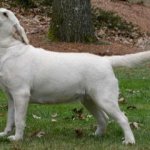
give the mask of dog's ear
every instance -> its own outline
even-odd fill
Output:
[[[14,37],[15,38],[21,41],[26,44],[29,44],[29,41],[27,37],[23,27],[18,23],[16,23],[16,25],[15,23],[13,27],[14,27],[13,35]]]
[[[16,39],[21,41],[26,44],[29,44],[29,41],[23,27],[20,25],[19,21],[15,15],[14,14],[14,13],[9,10],[5,9],[3,9],[1,8],[2,13],[3,11],[3,16],[7,18],[7,23],[10,23],[11,27],[10,31],[12,34],[15,39],[16,37]]]

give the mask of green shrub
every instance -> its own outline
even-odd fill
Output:
[[[138,26],[134,25],[130,22],[128,22],[122,18],[116,13],[111,11],[101,10],[103,9],[95,8],[97,9],[92,9],[93,22],[96,30],[101,30],[105,31],[105,35],[110,37],[111,36],[117,35],[117,36],[130,38],[132,39],[136,39],[142,35]]]
[[[108,27],[106,28],[116,30],[126,31],[130,31],[135,27],[130,23],[128,23],[115,13],[111,11],[107,11],[100,9],[93,9],[92,13],[93,15],[93,21],[96,28]]]

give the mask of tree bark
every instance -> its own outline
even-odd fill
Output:
[[[91,12],[91,7],[90,0],[54,0],[53,3],[53,9],[52,22],[50,26],[49,35],[50,38],[55,40],[56,39],[61,41],[72,42],[91,42],[95,40],[96,39],[94,35],[94,28],[92,23]]]

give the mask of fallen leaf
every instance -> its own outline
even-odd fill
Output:
[[[126,103],[126,101],[124,97],[120,97],[122,98],[119,98],[118,102],[122,104],[122,103]]]
[[[34,114],[32,114],[33,118],[36,119],[41,119],[41,117]]]
[[[57,120],[53,118],[52,117],[51,122],[57,122]]]
[[[136,122],[131,122],[130,125],[131,128],[134,129],[140,129],[141,124]]]
[[[41,131],[37,133],[36,136],[36,137],[40,138],[44,136],[45,134],[45,132],[43,131]]]
[[[82,120],[86,118],[85,117],[83,113],[83,108],[78,109],[76,108],[75,108],[72,110],[74,114],[73,113],[72,118],[73,120],[78,119]]]
[[[76,137],[79,138],[83,137],[83,130],[81,129],[75,129]]]
[[[55,118],[59,115],[56,113],[52,114],[51,115],[52,118]]]
[[[92,116],[93,115],[87,115],[85,119],[87,120],[85,121],[89,121],[90,118],[91,120]]]
[[[2,104],[1,106],[0,104],[0,109],[5,110],[9,109],[8,108],[8,105]]]
[[[128,106],[127,109],[131,110],[136,109],[138,108],[135,106]]]
[[[0,113],[0,117],[2,117],[6,115],[4,113]]]
[[[40,138],[45,135],[45,132],[40,130],[38,130],[34,131],[33,133],[31,133],[30,137],[36,137]]]
[[[57,113],[53,113],[55,114],[51,114],[51,122],[57,122],[57,119],[56,119],[58,115]]]
[[[140,91],[138,90],[126,89],[126,91],[130,93],[135,95],[136,94],[140,93]]]

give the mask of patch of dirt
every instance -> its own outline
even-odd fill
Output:
[[[134,47],[130,45],[125,45],[118,43],[114,43],[101,45],[97,44],[90,44],[74,43],[56,42],[49,42],[46,37],[45,34],[35,34],[33,35],[29,35],[30,42],[36,47],[40,47],[44,48],[48,50],[54,51],[65,52],[87,52],[96,54],[101,55],[120,55],[124,54],[137,52],[142,51],[136,47]]]

